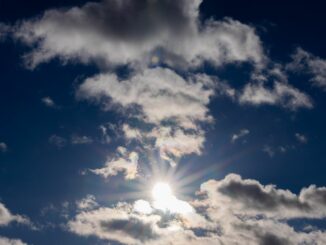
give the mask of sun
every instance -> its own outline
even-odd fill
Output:
[[[176,213],[188,213],[193,211],[193,209],[187,202],[179,200],[173,193],[173,192],[169,184],[164,182],[157,182],[152,189],[153,205],[154,208],[165,212]]]
[[[173,194],[172,190],[169,184],[164,182],[159,182],[155,184],[152,191],[152,195],[154,199],[154,200],[159,201],[168,202],[169,200],[173,195]]]

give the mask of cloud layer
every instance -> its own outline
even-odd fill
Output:
[[[220,180],[210,180],[202,184],[196,198],[189,203],[194,207],[193,211],[171,214],[157,210],[153,204],[142,200],[136,201],[134,205],[126,203],[120,203],[110,208],[106,207],[95,208],[91,210],[81,210],[66,226],[71,232],[84,236],[95,236],[101,239],[118,241],[124,244],[210,244],[323,244],[326,240],[326,233],[318,230],[294,229],[287,221],[300,218],[321,218],[326,217],[326,187],[311,186],[302,189],[299,196],[288,190],[283,190],[271,185],[262,185],[258,181],[250,179],[242,179],[239,175],[231,174]],[[143,210],[139,206],[146,207],[146,213],[138,210]]]

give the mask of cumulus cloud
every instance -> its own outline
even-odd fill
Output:
[[[101,207],[86,211],[78,212],[74,218],[68,222],[67,227],[71,232],[84,236],[95,236],[104,240],[114,240],[124,244],[148,244],[152,245],[167,244],[205,244],[210,245],[225,244],[323,244],[326,240],[326,233],[318,228],[311,230],[297,230],[287,222],[293,219],[304,218],[308,219],[313,218],[321,219],[326,217],[326,188],[313,186],[303,188],[298,195],[288,190],[280,189],[273,185],[263,185],[255,180],[242,178],[238,175],[231,174],[220,180],[210,180],[202,184],[196,198],[190,202],[193,208],[190,212],[173,214],[157,210],[153,203],[143,200],[138,200],[134,204],[120,203],[112,207]]]
[[[233,143],[240,139],[241,138],[242,138],[249,134],[251,132],[247,129],[242,129],[238,132],[240,133],[234,134],[233,134],[231,138],[231,142]]]
[[[242,179],[240,175],[230,174],[220,181],[211,180],[201,185],[201,192],[207,195],[204,199],[203,203],[209,204],[211,206],[217,205],[246,216],[253,216],[263,215],[267,217],[280,219],[303,218],[318,218],[320,219],[326,217],[326,201],[325,197],[326,191],[326,187],[320,187],[312,186],[302,189],[299,195],[297,195],[288,190],[278,189],[273,185],[261,185],[258,181],[250,179]]]
[[[119,157],[115,159],[111,159],[106,162],[104,167],[103,168],[95,169],[91,169],[90,171],[105,178],[107,178],[118,175],[119,171],[123,173],[125,179],[130,180],[134,179],[138,177],[138,157],[139,159],[138,153],[134,152],[127,153],[127,149],[123,147],[119,147],[118,149]]]
[[[3,152],[7,152],[8,148],[7,144],[4,142],[0,142],[0,152],[5,153]]]
[[[148,217],[135,214],[131,214],[128,211],[118,207],[119,208],[101,208],[94,210],[77,214],[74,220],[70,221],[67,226],[68,226],[69,230],[83,236],[89,236],[91,235],[96,236],[102,239],[111,240],[115,240],[125,244],[135,244],[152,239],[158,236],[154,227],[159,217],[153,216]]]
[[[306,51],[301,48],[298,48],[292,56],[293,61],[287,65],[287,69],[294,72],[307,74],[311,76],[310,81],[314,85],[323,89],[324,90],[326,90],[326,60],[316,56]]]
[[[259,38],[256,34],[254,28],[231,19],[216,21],[210,20],[202,23],[199,18],[199,6],[202,0],[160,1],[145,0],[137,1],[125,0],[121,1],[111,0],[106,0],[96,3],[90,2],[81,7],[76,7],[64,10],[60,9],[47,10],[40,18],[25,21],[15,26],[15,37],[25,43],[35,47],[31,52],[25,56],[27,64],[32,68],[41,63],[57,57],[65,61],[78,59],[83,62],[98,61],[111,65],[142,63],[149,63],[153,60],[153,56],[158,53],[155,57],[163,62],[171,65],[182,64],[193,66],[199,65],[204,61],[208,61],[215,65],[220,65],[225,63],[234,62],[250,61],[260,65],[265,59]]]
[[[139,106],[143,115],[144,120],[150,123],[159,123],[164,120],[175,119],[183,125],[193,125],[193,121],[200,120],[208,120],[208,110],[206,106],[209,102],[209,98],[213,95],[213,90],[204,86],[205,84],[192,80],[188,81],[170,69],[157,68],[147,69],[126,80],[121,80],[114,74],[103,74],[87,79],[80,87],[77,93],[77,97],[81,99],[92,99],[103,103],[109,105],[110,102],[115,103],[124,107],[130,107],[134,105]]]
[[[134,138],[151,137],[156,138],[156,146],[160,151],[163,158],[168,159],[167,155],[171,154],[177,157],[187,154],[193,153],[200,154],[202,145],[204,141],[204,133],[201,129],[199,123],[209,123],[212,119],[209,114],[207,106],[214,93],[212,81],[206,76],[202,75],[197,75],[191,76],[187,79],[182,77],[170,69],[158,68],[151,68],[137,74],[126,80],[121,80],[114,74],[102,74],[92,78],[87,79],[80,87],[77,93],[77,97],[81,99],[89,99],[101,103],[110,108],[110,105],[117,104],[126,110],[132,108],[133,112],[128,111],[129,115],[142,120],[147,123],[155,125],[151,133],[143,133],[139,129],[131,128],[128,124],[123,125],[123,132],[128,139]],[[161,123],[168,122],[174,122],[168,127],[163,127]]]
[[[255,72],[262,72],[269,61],[264,52],[261,41],[253,27],[229,18],[218,20],[202,20],[199,16],[199,8],[201,0],[162,1],[152,0],[130,1],[104,0],[99,2],[90,2],[80,7],[47,10],[39,17],[23,21],[11,27],[15,38],[30,46],[32,51],[24,56],[27,66],[33,68],[39,64],[57,58],[61,59],[64,63],[77,61],[83,63],[95,62],[101,69],[100,74],[85,79],[76,92],[77,98],[98,103],[105,109],[115,109],[127,115],[150,125],[152,132],[145,132],[141,129],[124,126],[123,131],[127,140],[137,139],[144,143],[141,139],[151,137],[155,139],[154,147],[161,153],[161,157],[175,166],[176,160],[186,154],[201,154],[205,138],[205,132],[201,124],[213,122],[208,107],[213,95],[222,95],[238,101],[242,104],[267,104],[278,105],[295,110],[303,107],[308,108],[313,107],[310,97],[284,82],[280,83],[276,82],[273,89],[268,89],[262,85],[248,84],[241,94],[225,82],[220,81],[216,78],[195,72],[195,68],[207,62],[216,67],[231,63],[247,62],[253,65]],[[286,79],[280,66],[275,65],[270,73],[282,81]],[[130,69],[125,76],[115,72],[115,68],[121,65]]]
[[[11,239],[4,237],[0,236],[0,245],[27,245],[27,244],[18,239]]]
[[[300,108],[305,108],[309,109],[313,108],[313,104],[312,100],[309,95],[306,94],[295,88],[289,84],[277,82],[274,82],[273,88],[269,88],[262,83],[250,83],[245,86],[242,93],[239,98],[239,103],[244,104],[256,105],[256,106],[265,104],[270,105],[278,105],[283,107],[294,111]]]

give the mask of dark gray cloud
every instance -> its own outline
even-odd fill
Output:
[[[322,187],[318,188],[313,185],[307,188],[303,188],[299,195],[297,195],[287,190],[278,189],[273,185],[261,185],[258,181],[247,179],[243,179],[238,175],[232,174],[227,176],[222,181],[209,181],[202,185],[203,198],[209,205],[213,204],[219,200],[220,204],[218,205],[224,205],[237,212],[251,216],[261,215],[270,217],[290,219],[293,218],[321,218],[326,217],[326,188]]]
[[[234,199],[234,201],[243,203],[245,206],[245,208],[260,210],[280,210],[285,207],[285,208],[296,209],[304,211],[310,211],[311,207],[306,203],[300,202],[296,196],[292,196],[285,192],[280,192],[273,188],[266,189],[262,186],[255,182],[241,181],[238,179],[232,179],[224,185],[222,185],[216,190],[220,193]]]
[[[67,27],[82,29],[86,31],[101,33],[109,38],[113,38],[119,41],[128,42],[142,42],[147,39],[151,39],[155,36],[167,31],[174,35],[180,35],[191,30],[193,24],[195,15],[200,1],[192,1],[182,0],[178,1],[164,0],[105,0],[99,3],[87,3],[82,9],[83,11],[78,16],[66,14],[66,18],[58,19],[63,16],[58,12],[54,11],[50,11],[46,13],[45,18],[54,18],[60,24]]]
[[[144,241],[153,239],[157,239],[159,236],[153,229],[153,228],[152,224],[148,223],[143,223],[145,222],[140,219],[138,219],[134,217],[132,217],[128,219],[117,219],[109,221],[102,221],[101,224],[102,229],[106,231],[106,232],[115,231],[120,231],[127,234],[132,237],[140,241]]]
[[[197,66],[206,61],[218,66],[225,63],[236,62],[251,62],[257,65],[262,66],[266,59],[259,38],[256,34],[254,28],[231,19],[216,21],[211,20],[203,23],[199,17],[199,6],[202,0],[182,0],[178,1],[164,0],[125,0],[121,1],[115,0],[107,0],[100,2],[90,2],[81,7],[76,7],[64,10],[60,9],[48,10],[39,18],[24,21],[14,26],[12,31],[15,38],[33,47],[32,51],[25,55],[26,65],[31,68],[57,57],[65,61],[74,60],[81,62],[97,61],[100,66],[106,66],[131,64],[140,66],[163,62],[173,66],[180,63],[188,67]]]

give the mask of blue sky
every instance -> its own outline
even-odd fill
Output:
[[[253,244],[326,244],[326,207],[325,158],[326,132],[325,100],[326,82],[325,19],[322,1],[312,1],[308,3],[244,1],[181,0],[176,2],[167,0],[109,0],[96,2],[78,1],[26,1],[0,1],[0,59],[1,71],[0,110],[1,116],[0,139],[0,244],[151,244]]]

